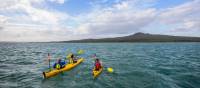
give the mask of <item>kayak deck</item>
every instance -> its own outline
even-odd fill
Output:
[[[103,67],[102,67],[97,71],[95,70],[95,66],[93,69],[93,78],[95,78],[99,76],[103,69]]]
[[[68,64],[63,67],[64,68],[58,69],[54,69],[50,71],[46,72],[43,72],[44,79],[45,78],[49,78],[54,76],[58,74],[59,73],[70,70],[78,65],[82,62],[83,62],[83,60],[85,59],[81,58],[79,59],[78,59],[76,63]]]

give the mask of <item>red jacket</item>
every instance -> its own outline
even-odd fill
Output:
[[[96,62],[95,64],[95,68],[98,69],[102,68],[101,67],[101,63],[100,62]]]

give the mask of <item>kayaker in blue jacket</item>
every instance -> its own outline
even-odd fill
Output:
[[[58,59],[57,63],[54,63],[53,68],[59,69],[64,67],[66,63],[64,60]]]

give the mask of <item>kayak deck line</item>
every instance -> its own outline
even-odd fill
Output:
[[[81,59],[78,59],[76,63],[68,64],[66,64],[63,68],[59,69],[54,69],[50,71],[44,72],[43,73],[43,77],[45,78],[49,78],[54,76],[62,72],[71,70],[73,68],[80,64],[80,63],[84,61],[84,58],[79,58]]]

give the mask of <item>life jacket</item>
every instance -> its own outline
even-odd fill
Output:
[[[54,63],[53,68],[59,69],[64,67],[66,63],[65,61],[60,61],[62,60],[58,61],[57,63]]]
[[[95,65],[95,66],[97,70],[101,68],[101,66],[100,62],[96,62]]]
[[[57,64],[61,64],[60,65],[62,69],[65,65],[67,63],[65,61],[61,61]]]
[[[69,64],[72,64],[73,62],[73,58],[69,58]]]
[[[60,69],[61,68],[60,64],[56,64],[56,69]]]

